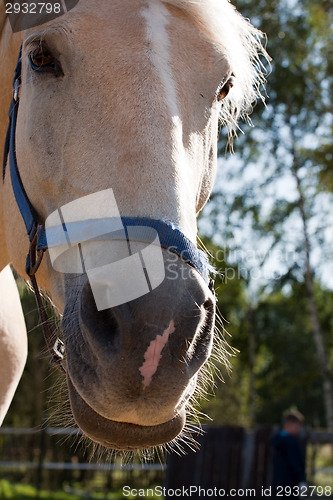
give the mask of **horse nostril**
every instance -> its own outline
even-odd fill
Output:
[[[116,353],[119,348],[119,322],[113,309],[107,309],[100,311],[97,310],[96,305],[89,283],[85,285],[81,295],[81,299],[79,319],[81,330],[86,340],[91,346],[94,351],[108,352],[109,354],[113,352]]]
[[[208,300],[207,298],[203,304],[203,306],[207,311],[214,312],[215,308],[215,301],[211,298],[209,296]]]
[[[205,323],[203,333],[205,333],[206,337],[209,336],[209,341],[211,344],[212,338],[212,333],[215,322],[215,311],[216,305],[215,301],[210,298],[209,298],[204,302],[203,306],[206,312]]]
[[[198,371],[208,358],[211,353],[213,338],[213,330],[215,319],[215,303],[210,297],[201,305],[201,310],[203,315],[198,328],[191,343],[188,347],[185,357],[185,361],[191,376],[195,374]]]
[[[206,315],[205,321],[210,323],[209,324],[212,326],[214,325],[215,313],[216,303],[215,298],[209,298],[204,302],[203,307],[205,309]]]

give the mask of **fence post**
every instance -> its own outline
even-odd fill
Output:
[[[39,458],[38,462],[37,475],[36,484],[37,494],[37,498],[41,497],[40,496],[40,492],[42,488],[43,474],[43,465],[46,453],[46,435],[47,423],[48,419],[44,416],[43,418],[41,431],[40,436]]]

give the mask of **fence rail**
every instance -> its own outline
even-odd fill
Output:
[[[75,462],[53,462],[43,460],[42,465],[43,469],[54,470],[101,470],[110,471],[114,470],[133,471],[148,470],[161,471],[165,470],[166,463],[115,463],[91,462],[87,463]],[[65,436],[74,436],[72,437],[82,436],[82,431],[77,428],[60,428],[56,427],[34,428],[16,428],[4,427],[0,429],[0,435],[7,436],[50,436],[54,437]],[[38,468],[43,457],[40,452],[38,462],[24,461],[18,461],[0,460],[0,470],[4,468],[8,469],[11,468],[16,469],[23,468],[34,469]],[[1,448],[0,455],[1,457]]]
[[[186,456],[182,457],[172,454],[168,456],[167,463],[141,462],[122,463],[119,459],[105,461],[99,460],[93,461],[91,455],[85,453],[85,449],[78,444],[82,437],[81,431],[76,428],[62,428],[52,427],[24,429],[4,427],[0,429],[0,477],[3,470],[5,476],[35,484],[40,489],[42,485],[63,484],[70,488],[78,482],[95,484],[97,475],[103,474],[105,487],[123,484],[141,484],[145,487],[152,484],[164,484],[171,489],[188,484],[217,485],[223,488],[259,488],[270,484],[271,462],[270,443],[272,435],[278,429],[273,427],[261,427],[251,430],[238,427],[207,427],[202,435],[194,436],[200,444],[200,449],[195,454],[189,449]],[[305,430],[303,435],[304,441],[308,447],[308,473],[310,481],[314,485],[316,476],[320,473],[322,478],[332,476],[333,458],[333,432],[322,430]],[[329,447],[326,454],[331,457],[330,461],[318,465],[317,457],[324,446]]]
[[[126,464],[126,465],[107,463],[81,463],[59,462],[43,462],[42,468],[46,470],[62,470],[73,471],[77,470],[86,471],[116,471],[114,470],[123,471],[164,471],[166,467],[164,464]],[[9,461],[11,462],[0,461],[0,469],[37,469],[40,467],[38,463],[31,462]]]
[[[133,461],[122,462],[120,458],[114,455],[111,462],[110,454],[103,459],[98,450],[94,460],[94,447],[83,441],[82,432],[76,428],[45,427],[41,428],[0,428],[0,478],[8,480],[12,484],[28,484],[35,487],[38,491],[44,490],[81,491],[90,498],[96,498],[96,494],[103,494],[106,499],[110,491],[120,491],[125,484],[144,488],[148,485],[162,485],[164,480],[165,463],[149,461],[143,463],[137,458]]]

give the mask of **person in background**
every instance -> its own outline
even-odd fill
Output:
[[[304,419],[303,415],[296,411],[291,411],[283,415],[282,428],[272,439],[273,453],[273,487],[276,495],[277,491],[277,487],[281,486],[282,493],[283,497],[296,498],[299,492],[298,487],[303,488],[306,484],[305,459],[305,454],[302,448],[299,436]],[[291,487],[291,494],[288,495],[287,490],[282,490],[284,487]],[[304,489],[302,491],[304,495]]]

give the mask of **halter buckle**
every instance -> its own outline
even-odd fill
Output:
[[[57,338],[53,347],[53,350],[57,357],[63,359],[65,351],[65,346],[61,339]]]
[[[53,356],[50,362],[51,364],[55,363],[60,370],[64,373],[66,373],[66,371],[62,364],[64,358],[65,352],[65,346],[61,339],[57,338],[52,349]]]
[[[42,225],[38,224],[36,228],[32,238],[30,242],[29,251],[27,258],[26,270],[27,274],[31,277],[35,275],[40,266],[44,253],[44,249],[38,250],[38,237],[40,232],[43,227]]]

